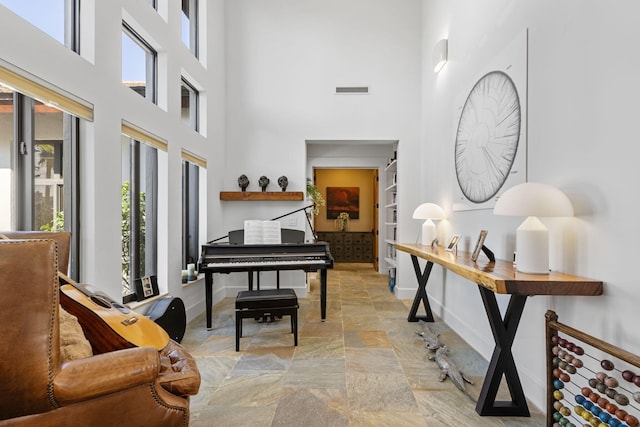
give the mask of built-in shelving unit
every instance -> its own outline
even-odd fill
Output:
[[[394,151],[394,158],[389,159],[389,164],[384,168],[387,186],[384,191],[386,200],[384,207],[386,211],[385,234],[385,250],[384,259],[389,276],[390,286],[392,290],[395,284],[396,270],[396,250],[395,246],[398,234],[398,197],[397,174],[397,159]]]
[[[235,191],[231,192],[225,191],[220,191],[220,200],[227,201],[264,201],[269,200],[292,201],[302,201],[304,198],[304,192],[259,192]]]

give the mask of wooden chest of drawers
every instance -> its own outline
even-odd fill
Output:
[[[331,253],[334,258],[335,262],[350,262],[373,263],[373,248],[374,240],[372,232],[317,232],[319,241],[325,241],[329,243]]]

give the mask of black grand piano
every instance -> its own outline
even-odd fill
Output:
[[[237,230],[229,234],[229,243],[209,243],[202,245],[202,250],[198,270],[205,273],[206,313],[207,328],[211,330],[212,324],[213,273],[249,272],[249,290],[253,288],[253,273],[261,271],[300,270],[307,272],[320,271],[321,321],[326,320],[326,305],[327,269],[332,268],[334,262],[329,249],[329,244],[325,242],[304,243],[258,244],[243,244],[241,230]],[[283,242],[290,241],[293,230],[282,229]]]

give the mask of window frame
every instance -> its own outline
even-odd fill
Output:
[[[122,136],[128,140],[129,180],[129,230],[130,234],[129,253],[128,290],[126,291],[124,276],[122,285],[123,303],[127,303],[135,300],[135,280],[147,276],[158,275],[158,190],[159,175],[158,148],[146,141],[127,135]],[[144,260],[141,260],[142,239],[141,234],[141,222],[142,214],[140,208],[140,194],[143,186],[145,190]],[[141,176],[142,169],[141,164],[144,155],[145,177]],[[144,261],[144,276],[140,268]]]
[[[199,132],[200,119],[199,106],[199,92],[185,77],[181,77],[181,113],[182,111],[182,88],[186,89],[189,94],[189,106],[188,104],[189,117],[188,126],[194,130],[194,131]]]
[[[36,128],[35,117],[35,107],[37,100],[19,92],[13,91],[14,114],[13,121],[14,128],[13,157],[12,161],[15,177],[13,185],[14,202],[13,207],[13,229],[20,231],[32,231],[35,227],[35,210],[34,193],[35,189],[34,168],[34,153],[35,145],[42,142],[35,139]],[[62,140],[63,196],[64,230],[71,233],[69,276],[75,278],[80,277],[80,223],[79,219],[80,193],[79,182],[80,134],[79,130],[80,122],[79,118],[64,111],[60,110],[62,114]]]
[[[135,31],[136,30],[124,20],[122,22],[122,32],[127,36],[145,52],[145,93],[143,97],[157,105],[158,101],[158,53],[156,49]],[[122,68],[125,65],[123,61]]]
[[[198,17],[199,5],[198,0],[182,0],[181,5],[181,12],[187,19],[189,23],[189,44],[188,48],[196,58],[199,58],[199,44],[198,40],[199,28],[199,21]]]
[[[200,234],[199,231],[200,219],[199,215],[200,209],[200,199],[199,195],[200,189],[200,184],[199,180],[200,172],[200,166],[186,159],[182,159],[182,269],[186,270],[189,263],[197,263],[200,245],[199,238]]]

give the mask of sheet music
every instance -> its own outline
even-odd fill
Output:
[[[246,220],[244,221],[244,244],[281,244],[281,223],[278,221]]]

